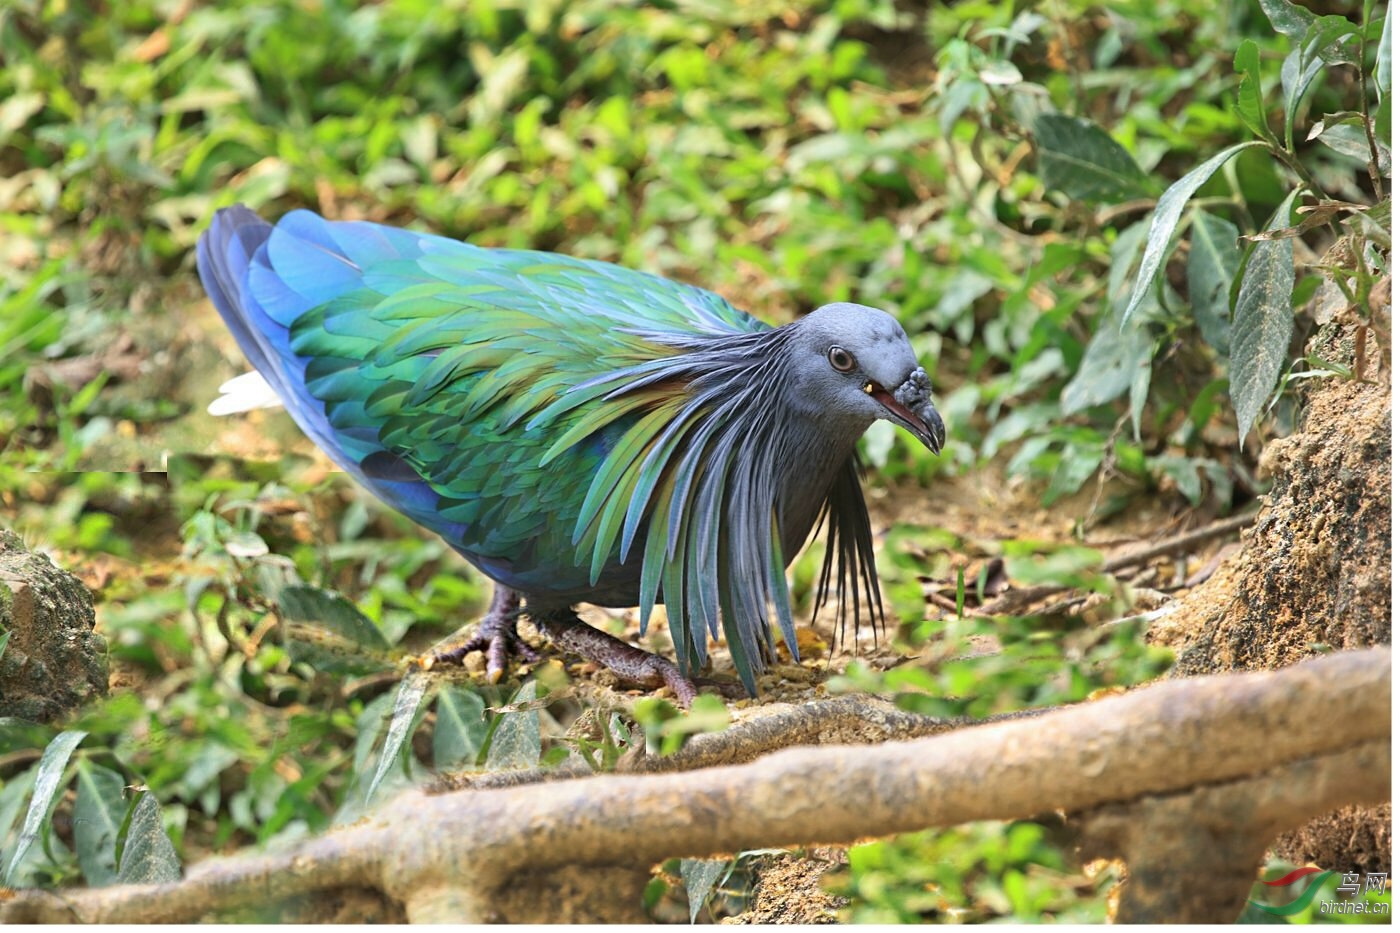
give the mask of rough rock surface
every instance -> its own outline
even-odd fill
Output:
[[[845,906],[847,899],[832,893],[826,888],[826,876],[845,860],[844,850],[834,848],[814,851],[803,857],[793,854],[785,854],[770,858],[757,870],[751,906],[745,913],[723,920],[728,924],[833,924],[839,921],[838,911]]]
[[[18,535],[0,527],[0,633],[8,632],[10,638],[0,658],[0,715],[47,723],[62,717],[94,696],[106,694],[108,685],[107,650],[105,640],[94,632],[95,618],[91,593],[76,577],[54,566],[48,557],[27,551]]]
[[[1178,676],[1237,670],[1278,669],[1322,652],[1391,643],[1391,373],[1370,366],[1367,380],[1336,377],[1314,380],[1305,391],[1306,408],[1298,432],[1272,443],[1261,458],[1261,469],[1274,477],[1274,484],[1242,549],[1205,584],[1186,597],[1175,621],[1192,620],[1186,631],[1159,629],[1156,637],[1179,646]],[[1390,871],[1391,809],[1386,806],[1369,810],[1345,809],[1281,837],[1275,850],[1294,863],[1314,862],[1339,871]],[[1323,327],[1310,348],[1315,354],[1348,367],[1356,366],[1355,327]]]
[[[1335,378],[1318,385],[1311,394],[1302,430],[1271,445],[1262,462],[1276,480],[1235,564],[1238,599],[1219,602],[1180,657],[1181,674],[1201,674],[1234,669],[1276,669],[1325,650],[1363,647],[1390,642],[1391,492],[1391,416],[1389,382],[1366,383]],[[1201,603],[1213,594],[1203,592],[1186,600]]]

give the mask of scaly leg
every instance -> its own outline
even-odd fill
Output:
[[[684,676],[677,665],[657,655],[632,646],[583,622],[573,611],[565,609],[530,615],[534,624],[560,647],[603,665],[626,681],[651,688],[669,686],[682,706],[688,709],[698,692],[695,684]]]
[[[494,590],[491,606],[479,622],[475,635],[464,643],[444,651],[434,651],[425,658],[425,668],[430,668],[438,663],[458,663],[471,651],[483,651],[486,656],[486,679],[492,683],[498,682],[504,674],[508,656],[513,653],[530,662],[539,660],[539,653],[519,636],[515,625],[520,614],[521,597],[519,593],[498,583]]]
[[[685,677],[676,664],[650,652],[634,647],[585,623],[570,609],[554,609],[531,615],[535,624],[554,644],[604,666],[626,681],[650,688],[669,686],[680,704],[688,708],[697,694],[695,683]],[[504,674],[508,656],[513,653],[532,663],[540,658],[538,652],[517,635],[516,624],[521,611],[521,595],[516,591],[497,584],[490,608],[480,621],[474,635],[464,643],[445,650],[435,650],[425,657],[423,665],[427,670],[439,663],[459,663],[468,652],[483,651],[486,655],[486,678],[491,683],[497,683]]]

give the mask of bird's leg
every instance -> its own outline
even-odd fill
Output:
[[[655,654],[632,646],[585,623],[570,610],[531,614],[533,623],[557,645],[604,666],[626,681],[651,688],[669,686],[682,706],[688,709],[698,692],[695,684],[684,676],[677,665]]]
[[[514,653],[531,662],[538,660],[539,654],[518,635],[516,624],[520,614],[521,596],[515,591],[497,583],[494,590],[491,606],[479,622],[475,635],[463,644],[444,651],[435,651],[427,657],[425,666],[430,667],[441,662],[456,663],[472,651],[483,651],[486,656],[486,679],[495,684],[503,676],[508,655]]]

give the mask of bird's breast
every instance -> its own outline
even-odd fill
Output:
[[[849,462],[855,451],[855,439],[842,439],[831,443],[806,445],[796,453],[784,459],[790,466],[788,477],[782,485],[778,508],[784,563],[790,565],[806,543],[842,468]]]

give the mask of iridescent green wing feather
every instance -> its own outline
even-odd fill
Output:
[[[324,407],[323,427],[373,490],[395,492],[385,497],[517,589],[569,593],[596,587],[607,566],[620,566],[622,532],[630,513],[633,536],[642,508],[665,463],[647,459],[660,441],[679,437],[665,429],[688,389],[675,379],[638,384],[650,372],[662,372],[679,352],[676,342],[760,332],[768,328],[707,291],[612,265],[529,251],[492,250],[374,225],[320,222],[324,228],[305,238],[283,237],[268,243],[273,269],[293,268],[328,238],[358,267],[358,280],[304,309],[288,322],[288,348],[305,367],[307,393]],[[401,489],[412,475],[433,495]],[[576,555],[575,567],[558,566]]]

